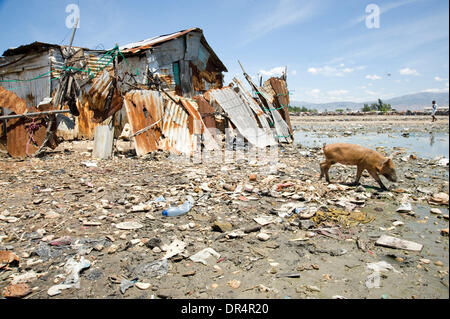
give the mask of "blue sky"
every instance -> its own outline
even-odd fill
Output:
[[[0,0],[0,51],[35,41],[68,44],[71,30],[66,27],[66,5],[75,4],[80,7],[80,25],[75,38],[74,45],[92,48],[111,48],[117,43],[121,45],[193,27],[202,28],[208,42],[229,70],[225,78],[227,84],[235,76],[243,77],[237,59],[241,61],[249,74],[256,78],[261,73],[265,80],[272,75],[277,75],[282,67],[288,66],[288,86],[292,93],[291,99],[312,102],[354,101],[359,102],[380,98],[384,99],[417,92],[449,92],[449,2],[445,0],[367,0],[317,0],[313,1],[293,0],[194,0],[190,1],[174,0],[159,1],[87,0]],[[366,6],[373,3],[380,9],[379,28],[368,28],[366,24]]]

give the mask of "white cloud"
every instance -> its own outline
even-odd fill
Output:
[[[445,88],[432,88],[424,90],[421,92],[438,93],[442,93],[449,92],[449,83],[448,81],[445,85]]]
[[[449,91],[448,87],[444,89],[434,88],[424,90],[421,92],[436,93],[440,93],[447,92]]]
[[[320,91],[320,89],[311,89],[313,90],[306,91],[306,94],[311,96],[316,97],[319,95]]]
[[[298,71],[295,70],[291,71],[291,75],[295,76],[296,74],[297,76],[297,72]]]
[[[375,80],[379,80],[383,77],[376,75],[366,75],[366,79]]]
[[[282,76],[284,71],[285,71],[285,67],[275,67],[268,71],[264,70],[260,70],[259,73],[267,77],[269,77]]]
[[[346,90],[331,90],[333,91],[328,91],[327,94],[332,95],[344,95],[350,92]]]
[[[417,71],[417,70],[406,67],[407,68],[400,69],[399,72],[400,74],[405,75],[412,75],[416,76],[420,75]]]
[[[344,67],[344,64],[339,64],[341,65],[337,68],[338,67],[332,67],[327,65],[322,67],[311,67],[306,71],[314,75],[321,74],[325,76],[333,76],[342,77],[346,74],[350,74],[350,73],[354,72],[355,68]]]
[[[438,77],[437,75],[435,78],[434,76],[434,80],[438,82],[440,82],[448,80],[448,79]]]
[[[307,71],[312,74],[316,74],[319,73],[319,70],[313,67],[312,67],[307,70]]]

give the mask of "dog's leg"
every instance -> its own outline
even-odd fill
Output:
[[[325,177],[327,182],[330,183],[330,181],[329,177],[328,172],[332,164],[330,162],[326,161],[320,164],[321,172],[321,179],[324,175]]]
[[[360,184],[359,182],[361,177],[364,170],[364,168],[362,166],[358,165],[357,168],[357,172],[355,182],[350,185],[355,186],[356,186]]]
[[[324,170],[323,165],[326,163],[324,162],[322,163],[320,163],[320,173],[319,182],[324,176]]]
[[[369,173],[378,183],[380,185],[381,189],[386,190],[388,190],[384,184],[382,182],[378,174],[375,170],[370,170]]]

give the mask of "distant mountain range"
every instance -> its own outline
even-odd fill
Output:
[[[423,92],[382,100],[383,103],[390,104],[392,108],[399,111],[412,110],[422,110],[426,107],[430,107],[433,100],[435,100],[438,106],[449,106],[449,93],[440,93]],[[360,103],[347,101],[342,102],[320,103],[313,103],[302,101],[291,101],[291,106],[306,107],[310,109],[316,109],[319,111],[333,111],[337,109],[342,109],[361,110],[365,104],[377,103],[378,99]]]

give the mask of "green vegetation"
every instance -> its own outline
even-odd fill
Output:
[[[304,107],[289,106],[288,108],[289,112],[298,113],[310,112],[311,113],[316,113],[319,112],[315,109],[309,109],[303,106]]]
[[[369,106],[368,104],[364,104],[364,106],[362,109],[363,112],[372,112],[376,111],[383,112],[387,112],[392,110],[392,108],[390,104],[387,104],[383,103],[381,99],[378,99],[378,103],[374,103]]]

